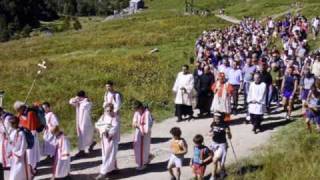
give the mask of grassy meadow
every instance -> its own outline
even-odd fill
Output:
[[[148,10],[125,19],[103,22],[103,18],[80,17],[84,29],[77,31],[69,31],[55,34],[49,37],[41,36],[12,41],[0,44],[0,88],[6,91],[4,106],[11,111],[14,100],[24,100],[28,90],[36,74],[37,68],[36,64],[46,57],[48,64],[48,69],[37,81],[29,101],[49,101],[61,121],[61,125],[75,143],[76,134],[75,129],[75,116],[74,109],[68,105],[68,100],[75,95],[78,90],[84,89],[93,102],[93,120],[97,120],[102,112],[103,95],[105,90],[104,86],[107,80],[113,80],[117,89],[123,94],[124,100],[122,111],[122,131],[127,132],[130,128],[132,113],[130,102],[137,98],[150,106],[157,121],[173,115],[173,96],[171,91],[175,77],[182,64],[189,63],[189,59],[193,54],[194,43],[199,34],[204,30],[214,27],[225,27],[227,23],[214,17],[184,16],[184,1],[176,0],[159,0],[155,1],[147,1]],[[159,53],[148,54],[154,48],[159,48]]]
[[[110,80],[115,81],[116,89],[123,93],[124,99],[122,111],[122,131],[127,132],[130,128],[132,114],[131,105],[132,100],[138,99],[149,105],[157,121],[173,115],[173,95],[171,89],[176,75],[182,64],[189,63],[189,58],[193,56],[194,44],[196,39],[202,31],[207,29],[224,27],[230,24],[213,16],[204,17],[184,15],[185,4],[183,0],[146,0],[147,9],[141,13],[119,20],[104,21],[103,17],[80,17],[83,27],[80,31],[69,31],[57,33],[52,36],[40,36],[0,43],[0,89],[5,90],[6,94],[4,104],[7,109],[12,110],[12,105],[15,100],[24,100],[28,90],[36,74],[37,68],[36,64],[46,57],[48,64],[48,69],[38,80],[30,98],[29,103],[37,100],[48,101],[52,104],[54,110],[60,119],[61,125],[75,144],[75,120],[74,109],[68,105],[69,98],[73,97],[78,90],[85,90],[93,103],[93,118],[95,122],[101,114],[105,81]],[[195,2],[197,6],[205,6],[214,11],[222,7],[226,8],[226,13],[238,17],[245,15],[251,15],[261,17],[286,10],[293,1],[285,0],[281,1],[271,0],[200,0]],[[316,13],[320,3],[315,0],[306,0],[304,12],[311,14]],[[159,52],[152,54],[147,53],[154,48],[158,48]]]
[[[235,180],[253,179],[258,180],[316,180],[320,178],[320,155],[319,151],[320,147],[320,138],[319,134],[315,132],[311,134],[306,130],[306,126],[301,119],[297,122],[291,123],[279,131],[269,142],[267,146],[259,150],[255,156],[242,160],[240,164],[233,164],[229,169],[231,172],[228,179]]]

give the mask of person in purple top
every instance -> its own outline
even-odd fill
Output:
[[[291,112],[292,112],[294,99],[298,84],[298,80],[296,76],[293,74],[294,70],[294,68],[295,67],[291,66],[287,68],[287,72],[285,76],[284,77],[281,88],[282,95],[283,99],[283,103],[284,109],[287,113],[286,118],[288,120],[290,120]]]

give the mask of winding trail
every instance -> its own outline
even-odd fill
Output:
[[[191,170],[189,166],[189,158],[191,157],[193,144],[191,143],[194,135],[199,134],[206,135],[208,131],[212,120],[210,118],[200,119],[195,119],[188,122],[176,122],[176,118],[170,118],[159,123],[154,124],[152,131],[152,138],[151,153],[156,156],[145,171],[141,172],[136,172],[135,167],[134,156],[132,146],[133,134],[126,134],[122,135],[119,147],[119,151],[117,155],[119,171],[117,174],[112,175],[111,179],[138,180],[158,180],[169,179],[169,175],[166,169],[168,159],[170,155],[169,146],[170,135],[169,131],[172,127],[177,126],[181,128],[182,132],[182,136],[187,142],[189,146],[189,153],[185,156],[186,160],[184,166],[182,169],[182,180],[190,179],[191,175]],[[240,113],[232,118],[231,129],[232,135],[233,133],[232,143],[239,159],[251,156],[258,149],[264,146],[272,136],[273,133],[280,129],[280,127],[292,122],[284,121],[285,114],[282,112],[273,112],[263,123],[264,131],[256,135],[251,131],[252,127],[250,124],[248,125],[242,123],[245,118],[245,113],[238,112]],[[71,172],[72,179],[83,180],[92,180],[98,175],[101,162],[101,154],[100,147],[98,144],[95,151],[86,158],[72,161]],[[35,180],[51,179],[51,164],[42,163],[38,168],[39,173],[35,178]],[[239,24],[241,20],[225,15],[215,15],[218,17],[232,23]],[[229,148],[228,150],[227,165],[236,162],[231,149]],[[205,144],[210,146],[211,139],[207,136],[205,136]],[[296,110],[293,114],[294,117],[300,117],[300,110]],[[272,17],[277,17],[287,13],[287,11]],[[208,167],[206,174],[209,175],[211,167]],[[240,103],[244,101],[242,95],[240,98]],[[73,156],[76,152],[72,152]]]
[[[137,172],[135,169],[134,157],[132,147],[132,134],[126,134],[121,137],[120,149],[117,156],[118,160],[119,171],[117,174],[113,175],[111,179],[137,180],[148,179],[156,180],[169,179],[168,173],[166,170],[167,163],[170,154],[169,149],[169,143],[170,137],[169,130],[176,125],[182,129],[182,137],[185,138],[189,146],[189,151],[185,158],[186,158],[185,165],[182,169],[182,180],[188,179],[192,176],[190,167],[188,166],[192,151],[193,146],[192,141],[194,135],[199,133],[204,135],[208,132],[212,120],[208,118],[204,119],[198,119],[177,123],[175,118],[170,118],[162,122],[155,124],[152,130],[152,138],[151,153],[156,156],[145,171],[141,172]],[[232,117],[231,129],[233,136],[232,142],[239,159],[250,156],[256,152],[254,151],[266,144],[271,137],[273,133],[277,131],[280,127],[292,122],[288,122],[283,119],[285,113],[273,112],[263,123],[265,131],[256,135],[251,130],[253,126],[244,124],[243,123],[246,114],[242,113]],[[100,147],[98,146],[95,151],[90,157],[79,160],[72,161],[72,172],[71,172],[73,179],[90,180],[97,176],[99,172],[99,167],[101,163],[101,156]],[[51,167],[48,165],[42,165],[39,169],[40,174],[34,179],[38,180],[49,179],[51,176]],[[230,147],[228,150],[227,164],[236,162]],[[205,136],[205,144],[210,146],[210,137]],[[300,110],[294,112],[294,116],[298,117]],[[210,166],[205,174],[210,175]]]

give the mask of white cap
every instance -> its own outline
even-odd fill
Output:
[[[21,107],[25,105],[26,104],[21,101],[16,101],[13,106],[13,107],[16,111],[21,108]]]

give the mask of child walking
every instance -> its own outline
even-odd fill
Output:
[[[203,180],[205,172],[206,166],[208,164],[212,161],[212,154],[208,147],[203,144],[204,139],[202,135],[198,134],[193,138],[194,145],[194,149],[193,156],[191,160],[191,166],[193,174],[193,179],[198,180]]]
[[[171,180],[180,180],[181,172],[181,168],[183,164],[184,155],[187,153],[187,145],[186,141],[182,138],[181,137],[181,133],[182,135],[181,129],[177,127],[173,127],[170,131],[170,133],[172,136],[172,138],[170,142],[171,155],[168,163],[168,167],[167,167],[171,176]],[[175,176],[173,169],[174,169],[175,167],[177,172]]]

